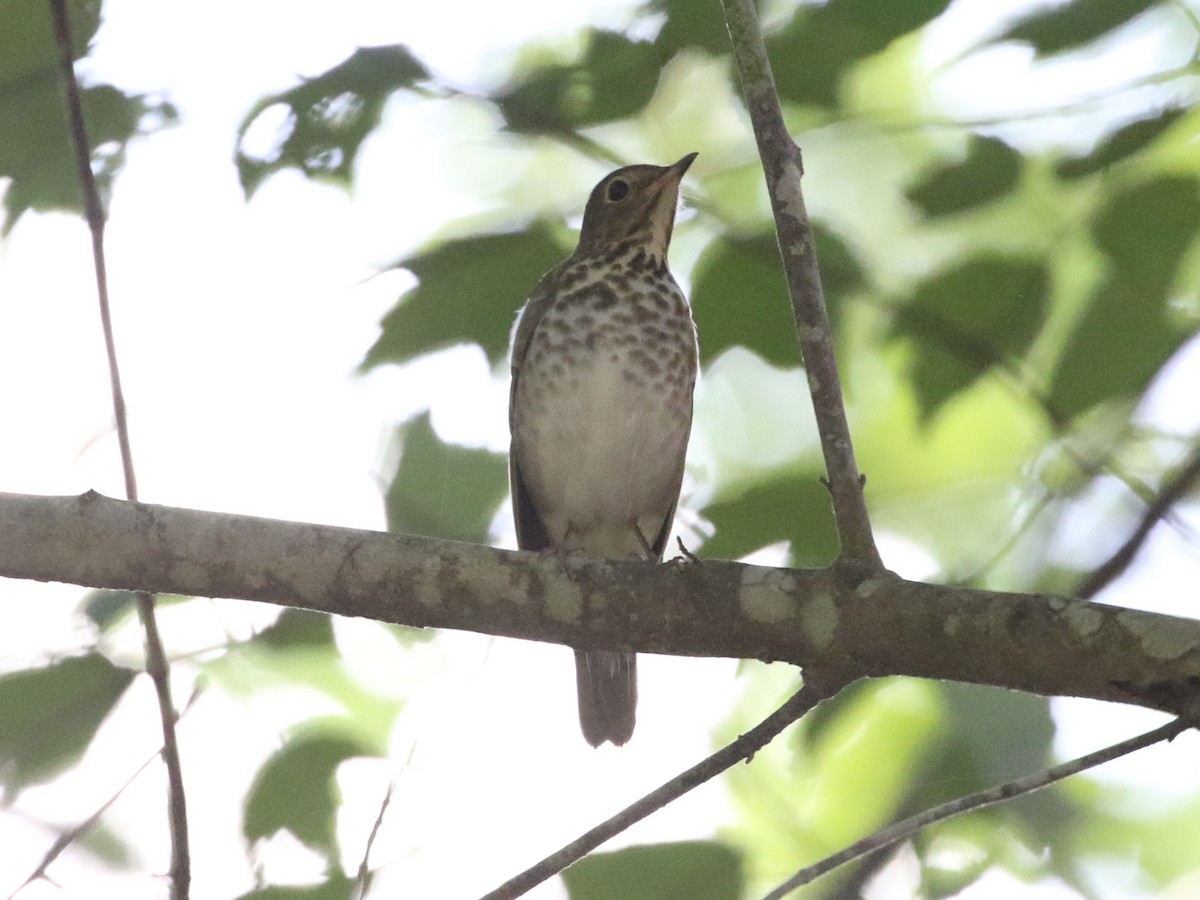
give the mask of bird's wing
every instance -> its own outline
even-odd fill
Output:
[[[535,288],[519,317],[514,333],[512,344],[509,416],[511,437],[509,460],[510,485],[513,497],[514,517],[519,548],[525,550],[545,550],[550,544],[544,523],[523,480],[520,469],[518,439],[514,425],[514,412],[516,393],[522,367],[529,345],[543,315],[553,302],[558,269],[554,269],[545,275]]]

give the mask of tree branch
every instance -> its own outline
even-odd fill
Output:
[[[904,675],[992,685],[1046,695],[1078,696],[1134,704],[1184,715],[1200,685],[1200,622],[1051,595],[1002,593],[905,581],[888,574],[860,581],[836,567],[818,570],[777,569],[717,560],[660,565],[508,551],[464,543],[124,502],[89,493],[76,498],[0,494],[0,576],[70,582],[87,586],[254,600],[421,627],[441,627],[565,644],[573,647],[785,661],[845,683],[857,677]]]
[[[839,559],[878,572],[884,568],[873,538],[863,492],[863,479],[857,468],[844,404],[811,228],[801,189],[802,164],[800,150],[787,131],[753,0],[721,0],[745,100],[750,115],[772,205],[779,244],[825,462],[841,550]]]
[[[74,70],[74,59],[66,0],[49,0],[67,103],[68,122],[77,165],[78,178],[84,202],[85,216],[92,239],[92,252],[99,311],[110,378],[110,389],[127,499],[137,501],[138,495],[126,411],[110,311],[104,247],[105,216],[91,164],[91,151],[84,120],[80,93]],[[137,599],[138,614],[143,628],[147,674],[153,683],[158,704],[163,740],[162,756],[168,779],[168,818],[171,841],[171,895],[174,900],[187,900],[190,890],[191,873],[185,789],[175,727],[177,716],[171,696],[169,666],[158,628],[154,599],[149,593],[139,592]]]

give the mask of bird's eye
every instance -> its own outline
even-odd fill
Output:
[[[609,185],[607,191],[607,196],[609,200],[615,202],[623,199],[629,194],[629,186],[627,182],[621,179],[615,179]]]

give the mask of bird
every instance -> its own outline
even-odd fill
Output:
[[[574,252],[540,279],[519,314],[512,333],[509,469],[518,546],[523,550],[583,553],[602,558],[662,560],[679,499],[693,412],[693,395],[698,366],[697,332],[688,301],[669,270],[667,256],[674,225],[681,181],[697,154],[692,152],[670,166],[630,165],[611,172],[594,187],[586,204],[578,244]],[[630,740],[636,723],[637,681],[635,653],[619,650],[588,650],[575,652],[579,719],[584,738],[595,748],[607,741],[619,747]]]

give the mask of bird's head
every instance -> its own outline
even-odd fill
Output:
[[[690,153],[671,166],[634,165],[621,168],[609,174],[596,185],[586,205],[577,253],[591,253],[626,243],[644,249],[648,255],[664,260],[671,239],[681,180],[697,154]]]

